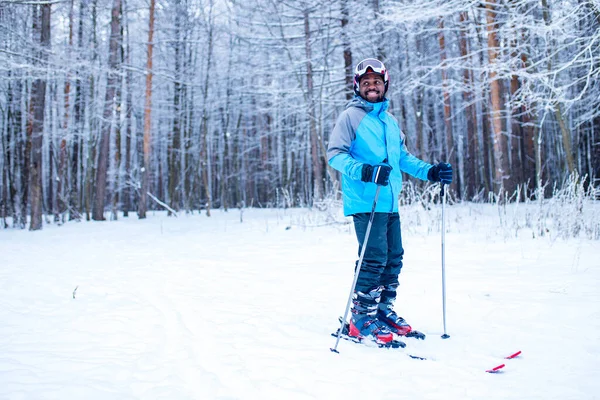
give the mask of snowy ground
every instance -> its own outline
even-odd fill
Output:
[[[429,335],[424,342],[408,338],[405,350],[383,350],[340,341],[338,355],[329,350],[336,340],[329,335],[337,328],[337,318],[343,312],[352,278],[357,246],[351,225],[327,224],[305,210],[244,210],[242,223],[239,210],[169,218],[163,213],[150,214],[147,220],[132,218],[111,222],[68,223],[60,228],[49,224],[41,231],[0,230],[0,399],[446,399],[600,399],[600,245],[600,241],[535,239],[523,231],[516,237],[499,234],[485,224],[485,216],[463,206],[448,207],[448,232],[446,236],[447,326],[451,339],[442,340],[440,233],[420,217],[402,214],[405,257],[398,308],[413,326]],[[501,374],[488,374],[483,371],[504,362],[508,364]],[[520,349],[523,356],[509,361],[502,358]],[[426,361],[410,359],[407,353],[427,357]]]

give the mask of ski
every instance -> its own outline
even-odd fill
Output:
[[[363,338],[349,336],[349,323],[345,322],[343,326],[342,331],[339,335],[341,339],[355,343],[375,346],[379,348],[385,348],[392,349],[405,348],[407,344],[400,340],[395,339],[390,342],[386,343],[377,343],[369,340],[367,341],[361,339]],[[407,354],[411,359],[423,360],[427,360],[427,358],[411,354]],[[334,337],[338,337],[339,329],[335,332],[330,334]],[[341,323],[343,317],[339,317],[339,322]]]
[[[490,373],[497,373],[506,366],[504,365],[506,364],[501,364],[491,369],[486,370],[485,372]]]
[[[517,351],[517,352],[505,357],[505,359],[512,359],[518,357],[521,353],[521,351]]]
[[[361,340],[363,338],[349,336],[347,331],[343,332],[339,334],[340,338],[351,342],[362,344],[372,345],[381,348],[391,348],[393,349],[398,348],[402,348],[407,347],[405,343],[399,340],[393,340],[387,343],[381,343],[370,341]],[[335,333],[331,333],[331,336],[336,337],[338,336],[338,332],[333,332]]]
[[[361,338],[357,337],[353,337],[349,335],[349,323],[345,322],[342,329],[340,336],[343,339],[357,343],[368,343]],[[391,342],[385,343],[380,343],[368,341],[369,344],[372,343],[380,348],[402,348],[407,347],[405,343],[399,340],[392,340]],[[332,333],[332,336],[337,337],[339,332],[339,328],[335,333]],[[339,320],[341,324],[342,319],[340,316]]]
[[[484,372],[491,373],[497,373],[501,371],[506,365],[507,364],[502,363],[493,368],[487,370]],[[520,350],[505,357],[503,358],[505,359],[513,359],[519,356],[522,352]]]
[[[367,346],[376,346],[377,348],[396,349],[401,348],[405,348],[406,344],[399,340],[393,340],[388,343],[379,343],[368,341],[361,340],[361,338],[349,336],[347,329],[344,329],[340,335],[340,338],[354,343],[363,344]],[[404,354],[413,359],[420,360],[427,360],[427,358],[411,354],[405,353]],[[334,337],[338,336],[339,328],[338,331],[330,334]]]
[[[425,334],[419,331],[415,330],[412,330],[405,335],[404,336],[408,338],[415,338],[421,340],[425,340],[426,336]]]

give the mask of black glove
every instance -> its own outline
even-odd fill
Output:
[[[436,182],[440,182],[443,184],[451,184],[453,179],[453,172],[451,164],[442,162],[434,165],[429,169],[427,177],[429,181]]]
[[[373,166],[368,164],[363,164],[362,171],[362,175],[361,180],[365,182],[372,182],[378,185],[388,186],[389,182],[389,176],[392,169],[391,165],[381,163]]]

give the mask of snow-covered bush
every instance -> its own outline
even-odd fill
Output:
[[[527,198],[523,201],[516,201],[523,198],[524,189],[520,186],[515,193],[488,194],[486,202],[460,202],[451,192],[446,195],[445,219],[447,232],[470,232],[490,238],[500,238],[505,240],[510,238],[525,237],[557,239],[582,238],[600,240],[600,203],[597,199],[597,189],[584,184],[585,180],[573,174],[569,179],[560,186],[554,185],[552,197],[539,199]],[[409,234],[422,234],[426,235],[441,232],[442,210],[439,184],[429,184],[423,187],[415,185],[412,181],[407,181],[399,198],[399,209],[403,232]],[[333,195],[320,202],[314,204],[310,210],[294,216],[290,224],[302,226],[339,225],[344,226],[351,223],[352,219],[343,216],[342,203],[338,196]]]

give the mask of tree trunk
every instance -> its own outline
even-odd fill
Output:
[[[181,174],[181,161],[182,151],[181,146],[182,124],[183,114],[182,110],[183,90],[183,78],[182,67],[185,54],[184,43],[182,39],[182,21],[181,17],[182,11],[180,1],[175,1],[175,24],[174,28],[175,32],[174,55],[174,71],[175,77],[173,99],[173,109],[174,113],[172,133],[168,148],[169,183],[168,184],[169,199],[172,208],[179,212],[181,199],[180,200]]]
[[[421,158],[432,161],[434,160],[429,159],[429,154],[426,154],[426,145],[424,127],[424,119],[426,116],[426,111],[424,103],[424,89],[421,87],[416,87],[412,95],[414,117],[415,121],[416,139],[416,155]],[[422,38],[418,36],[414,37],[415,43],[414,43],[416,52],[421,52],[422,48]],[[410,69],[410,66],[408,58],[410,45],[407,45],[407,49],[405,55],[407,59],[407,65]]]
[[[530,103],[524,105],[519,109],[522,116],[522,145],[523,151],[521,163],[523,167],[523,178],[531,192],[536,188],[537,181],[536,176],[538,175],[537,170],[537,149],[536,140],[539,130],[537,118],[537,106],[535,100]],[[525,69],[531,69],[531,63],[528,55],[525,50],[521,50],[520,59]],[[540,160],[540,169],[541,167],[541,158]]]
[[[341,23],[341,32],[344,62],[345,82],[346,89],[345,94],[346,100],[349,101],[353,98],[354,94],[353,83],[354,79],[353,72],[353,66],[351,45],[348,33],[349,12],[348,5],[348,0],[341,0],[341,12],[342,16]]]
[[[15,217],[14,188],[14,172],[13,167],[15,158],[13,153],[15,133],[14,132],[18,131],[16,114],[19,112],[20,108],[15,102],[15,97],[16,90],[20,85],[18,82],[13,86],[10,78],[12,74],[9,70],[6,74],[9,78],[7,82],[7,99],[6,122],[4,128],[0,133],[0,157],[2,157],[2,162],[0,169],[2,176],[0,187],[1,191],[0,208],[0,216],[2,219],[2,228],[8,227],[7,223],[7,219],[12,210],[13,217]]]
[[[524,143],[524,115],[523,111],[524,107],[513,107],[510,108],[511,138],[509,148],[511,171],[511,176],[515,182],[523,182],[523,172],[524,167],[522,162],[523,158],[521,155],[525,152]],[[509,85],[509,102],[512,103],[521,87],[521,83],[519,77],[515,74],[511,75]],[[520,47],[515,39],[510,45],[512,54],[511,57],[516,60],[519,59],[518,48]],[[525,198],[520,198],[516,201],[521,201]],[[523,197],[526,193],[522,193]]]
[[[7,199],[5,204],[11,211],[13,219],[13,227],[25,228],[25,224],[21,224],[22,219],[20,213],[22,209],[20,199],[20,194],[26,195],[24,190],[20,193],[19,188],[21,183],[27,184],[26,180],[21,180],[19,174],[21,163],[25,156],[23,149],[22,131],[23,121],[29,119],[29,114],[23,111],[21,103],[21,98],[25,95],[23,89],[24,84],[18,81],[11,85],[12,72],[8,70],[8,102],[6,134],[2,136],[5,146],[3,154],[6,160],[4,170],[6,174],[5,186]],[[27,129],[26,127],[25,142],[27,142]],[[27,128],[27,121],[25,125]]]
[[[62,137],[60,141],[59,152],[59,160],[57,186],[58,210],[60,222],[64,222],[64,214],[67,208],[67,200],[70,196],[65,193],[66,187],[68,187],[67,164],[67,149],[69,132],[70,104],[71,78],[69,73],[65,78],[64,95],[64,108],[62,132]],[[68,45],[68,49],[69,55],[73,45],[74,27],[74,0],[69,0],[69,22]]]
[[[310,140],[311,156],[313,175],[313,201],[323,199],[323,171],[321,158],[319,155],[319,144],[320,138],[317,131],[314,92],[314,88],[312,62],[312,50],[310,41],[311,37],[309,21],[309,12],[306,8],[303,13],[304,19],[304,31],[306,62],[307,96],[308,113],[310,134]]]
[[[49,144],[45,147],[42,140],[42,146],[47,153],[47,156],[42,155],[42,159],[46,158],[46,162],[43,168],[47,168],[47,173],[43,174],[43,177],[47,177],[47,183],[45,187],[45,202],[42,209],[46,210],[46,214],[57,215],[54,186],[54,182],[56,178],[54,168],[56,164],[56,160],[55,151],[56,145],[54,141],[54,132],[52,120],[52,106],[48,106],[48,117],[45,118],[47,129],[45,141]],[[47,84],[48,97],[51,104],[57,101],[54,95],[56,92],[56,85]]]
[[[6,125],[4,126],[5,131],[0,131],[0,156],[2,161],[0,165],[0,228],[7,228],[7,219],[9,211],[10,198],[9,189],[12,180],[11,173],[11,154],[9,144],[12,136],[9,132],[11,124],[10,117],[12,105],[11,92],[12,89],[10,83],[7,88],[7,97],[8,97]]]
[[[448,75],[446,62],[447,58],[446,42],[444,30],[444,20],[440,17],[438,26],[439,30],[438,41],[440,49],[441,65],[443,104],[445,134],[445,146],[442,147],[442,160],[448,162],[453,165],[456,172],[450,188],[460,199],[461,195],[461,185],[458,161],[458,153],[455,148],[453,135],[452,124],[451,100],[448,88]]]
[[[118,216],[121,190],[122,170],[121,166],[122,160],[121,144],[122,136],[122,121],[127,112],[123,107],[122,101],[123,95],[123,87],[125,83],[124,79],[120,75],[115,96],[115,117],[116,121],[115,126],[115,142],[114,146],[115,150],[114,159],[114,178],[112,194],[113,196],[111,218],[113,220],[117,220]],[[120,37],[118,53],[119,53],[119,64],[122,65],[125,61],[124,34],[124,27],[122,22],[120,25]],[[121,9],[120,13],[123,17],[123,3],[121,3]]]
[[[573,155],[571,133],[566,124],[563,114],[562,108],[559,102],[554,107],[555,116],[559,125],[560,130],[562,139],[563,146],[565,154],[566,163],[569,174],[573,174],[576,170],[575,163]]]
[[[149,19],[149,26],[147,50],[146,83],[145,95],[144,118],[143,154],[142,183],[138,211],[138,217],[142,219],[146,218],[147,204],[147,194],[149,190],[149,175],[150,171],[151,143],[152,89],[152,84],[153,74],[152,70],[153,66],[153,41],[154,29],[155,7],[155,0],[150,0]]]
[[[591,121],[590,145],[592,176],[594,183],[600,182],[600,115]],[[600,24],[600,14],[598,17]],[[597,194],[596,199],[600,199]]]
[[[213,4],[213,0],[210,0],[209,4],[208,27],[208,53],[206,59],[206,67],[204,84],[203,99],[202,121],[201,130],[201,152],[200,156],[202,183],[204,190],[205,200],[205,204],[207,216],[211,215],[212,203],[211,205],[212,195],[210,173],[211,164],[210,161],[208,137],[209,133],[208,128],[209,117],[208,106],[209,85],[211,84],[209,77],[212,71],[210,70],[212,61],[213,49]]]
[[[508,157],[507,150],[507,138],[504,129],[502,114],[502,89],[500,81],[495,70],[498,61],[500,46],[497,34],[496,11],[496,0],[490,0],[485,4],[486,12],[488,39],[488,52],[490,73],[489,76],[490,85],[491,121],[493,140],[494,172],[494,191],[498,193],[502,188],[507,189],[504,184],[509,177]]]
[[[130,181],[132,174],[131,168],[132,146],[132,133],[133,135],[132,125],[134,120],[133,115],[132,85],[133,75],[131,71],[128,71],[126,75],[127,96],[126,97],[126,116],[125,151],[125,174],[126,180]],[[131,197],[132,190],[131,184],[127,183],[123,190],[122,203],[123,217],[129,217],[129,211],[132,210]],[[127,53],[128,60],[130,56],[129,45],[128,48]]]
[[[125,164],[124,168],[125,180],[130,182],[132,174],[131,168],[132,146],[132,124],[134,123],[133,112],[133,87],[132,89],[133,75],[131,69],[128,69],[125,78],[125,88],[126,92],[125,107],[125,119],[126,123],[125,138]],[[121,205],[124,217],[128,217],[130,209],[132,211],[131,196],[132,188],[131,184],[127,182],[124,186],[122,194]],[[131,54],[129,22],[127,18],[127,12],[123,16],[124,33],[126,36],[125,59],[128,66],[131,62]]]
[[[90,123],[90,134],[87,138],[87,142],[85,148],[86,153],[84,157],[85,162],[82,175],[84,188],[81,202],[86,216],[86,220],[89,221],[92,210],[92,203],[95,192],[95,179],[97,168],[96,163],[98,151],[98,144],[95,135],[98,134],[101,124],[93,120]],[[98,0],[82,0],[82,6],[89,1],[91,1],[92,29],[91,35],[92,55],[92,62],[97,62],[99,57],[98,30],[98,18],[97,14],[98,4]],[[91,113],[96,100],[96,90],[97,82],[99,77],[92,71],[89,77],[89,93],[85,108]],[[82,140],[82,148],[84,144]]]
[[[84,166],[83,157],[80,157],[80,153],[83,149],[84,113],[85,105],[86,101],[81,77],[77,77],[75,85],[75,96],[73,108],[74,130],[73,141],[71,151],[70,169],[69,198],[69,220],[81,220],[83,192],[84,186],[81,179],[84,173]],[[81,52],[84,46],[83,40],[84,22],[84,17],[87,13],[87,1],[81,1],[80,4],[77,37],[78,43],[77,48]]]
[[[38,230],[42,229],[43,201],[42,179],[43,175],[42,170],[43,165],[42,160],[42,152],[44,121],[45,102],[46,90],[46,77],[38,78],[33,82],[31,99],[32,107],[32,112],[30,124],[30,142],[31,156],[29,168],[30,171],[29,180],[31,218],[30,223],[30,230]],[[47,3],[40,6],[41,10],[41,25],[39,30],[34,26],[33,32],[36,34],[40,32],[39,40],[41,51],[39,58],[42,67],[47,68],[46,64],[50,45],[50,31],[51,5]]]
[[[83,185],[79,186],[80,180],[80,172],[83,173],[81,164],[80,152],[83,148],[82,142],[83,138],[83,109],[85,106],[81,77],[76,80],[75,93],[74,116],[74,122],[76,133],[73,138],[71,154],[70,167],[71,174],[69,188],[69,220],[81,220],[81,192]]]
[[[374,31],[375,45],[377,54],[377,58],[382,61],[385,61],[386,57],[386,54],[384,45],[385,41],[385,37],[384,33],[385,29],[384,24],[380,15],[381,14],[380,7],[380,0],[372,0],[373,13],[374,19],[375,33]]]
[[[221,206],[224,211],[228,211],[231,199],[230,196],[232,184],[230,179],[231,163],[231,153],[230,148],[231,136],[230,132],[231,116],[233,106],[231,96],[232,98],[234,81],[232,78],[232,73],[234,69],[234,64],[233,59],[236,46],[236,40],[234,34],[229,37],[229,46],[227,72],[226,97],[223,122],[221,165],[220,187],[221,195]]]
[[[554,114],[560,129],[565,156],[566,166],[569,174],[573,174],[575,171],[575,165],[572,150],[572,142],[570,132],[564,119],[561,105],[559,99],[556,99],[554,105]],[[550,11],[547,0],[541,0],[543,12],[542,13],[544,20],[548,27],[551,23],[551,18]],[[551,54],[548,54],[548,71],[552,73],[553,67],[553,59]]]
[[[17,152],[21,157],[23,162],[19,163],[18,171],[18,175],[20,175],[20,193],[18,193],[17,198],[20,202],[17,207],[18,226],[22,229],[26,228],[27,222],[28,208],[29,204],[30,170],[31,151],[32,143],[31,139],[32,133],[33,114],[34,110],[32,101],[30,99],[26,116],[26,136],[17,142],[19,149]],[[39,33],[39,10],[36,8],[33,16],[34,24],[37,24],[37,29]]]
[[[109,70],[107,74],[107,86],[105,98],[103,117],[99,146],[98,163],[96,171],[95,186],[96,191],[92,213],[92,219],[98,221],[104,221],[104,209],[106,198],[107,176],[109,160],[110,138],[111,129],[114,122],[115,108],[118,103],[116,98],[117,92],[117,85],[119,82],[119,75],[117,70],[119,67],[119,53],[121,38],[120,20],[121,0],[113,0],[113,4],[111,12],[111,32],[109,44]]]
[[[465,88],[463,91],[463,98],[466,108],[467,148],[467,155],[465,165],[465,190],[468,200],[473,199],[477,192],[477,172],[478,166],[477,159],[479,143],[476,129],[477,123],[477,111],[474,102],[475,97],[472,90],[474,83],[472,72],[467,66],[463,70],[463,83]],[[459,47],[461,58],[468,62],[471,58],[469,50],[468,31],[468,12],[460,12],[460,18],[461,26],[459,34]]]

